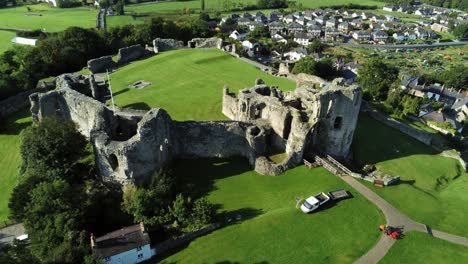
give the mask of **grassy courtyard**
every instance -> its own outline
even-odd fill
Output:
[[[20,163],[20,152],[19,154],[20,142],[19,135],[20,131],[31,124],[31,117],[28,110],[23,111],[13,115],[0,123],[0,190],[2,190],[0,193],[0,224],[7,219],[9,214],[8,205],[9,198],[12,191],[17,182],[18,170]]]
[[[321,168],[310,170],[303,166],[293,169],[278,177],[262,176],[252,171],[248,163],[243,160],[206,160],[178,161],[175,165],[175,173],[182,178],[190,192],[205,197],[218,206],[221,221],[241,215],[242,219],[195,240],[185,249],[165,259],[162,263],[196,263],[351,263],[361,256],[375,244],[380,234],[375,228],[383,219],[382,214],[368,201],[348,186],[340,179]],[[307,197],[322,191],[330,191],[341,188],[347,189],[355,196],[311,214],[305,214],[295,207],[295,197]]]
[[[167,110],[173,119],[178,120],[222,120],[227,118],[221,113],[223,86],[228,85],[233,93],[240,89],[252,87],[256,78],[260,78],[270,85],[277,85],[284,90],[291,90],[295,88],[295,83],[284,78],[273,77],[257,69],[253,66],[237,59],[219,50],[192,49],[194,50],[182,50],[165,52],[148,59],[136,62],[119,69],[111,75],[111,83],[115,95],[114,99],[118,106],[145,109],[159,107]],[[128,85],[140,80],[150,81],[151,85],[141,89],[128,88]]]
[[[419,264],[436,263],[465,263],[468,259],[468,248],[435,238],[423,233],[413,232],[405,233],[404,239],[400,240],[394,245],[383,259],[378,263],[382,264],[405,263]]]
[[[0,9],[0,27],[5,27],[21,29],[40,29],[50,32],[61,31],[71,26],[76,26],[86,28],[91,28],[96,27],[97,9],[88,7],[70,8],[55,8],[45,4],[34,4],[36,5],[31,5]],[[30,11],[28,13],[28,7]]]
[[[367,186],[409,216],[415,220],[440,230],[464,236],[468,235],[468,226],[460,219],[468,219],[468,210],[466,206],[468,199],[466,195],[468,188],[468,175],[464,173],[456,160],[440,156],[431,148],[365,115],[361,115],[359,121],[353,145],[354,157],[360,166],[367,164],[375,164],[381,170],[389,174],[401,176],[401,183],[397,185],[383,188],[375,187],[366,182]]]

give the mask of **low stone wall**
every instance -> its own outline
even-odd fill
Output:
[[[102,57],[90,60],[87,63],[88,68],[90,72],[95,73],[105,72],[108,69],[112,69],[114,68],[118,65],[113,61],[112,56],[104,56]]]
[[[214,38],[197,38],[193,39],[188,42],[188,47],[193,48],[213,48],[222,49],[223,40],[220,38],[212,37]]]
[[[432,140],[432,135],[429,133],[416,129],[398,121],[388,117],[380,113],[375,110],[371,110],[366,112],[373,118],[389,126],[394,128],[407,135],[427,145],[431,146]]]
[[[216,223],[208,226],[197,231],[185,234],[176,239],[171,239],[156,245],[153,249],[155,253],[155,255],[159,255],[164,253],[173,249],[175,249],[184,245],[196,238],[202,236],[211,232],[219,228],[220,224]]]
[[[164,39],[158,38],[154,40],[153,41],[154,52],[157,53],[164,51],[179,49],[185,48],[184,47],[184,45],[183,41],[179,41],[174,39]]]
[[[122,64],[128,63],[142,58],[148,55],[149,55],[149,51],[144,48],[141,45],[137,44],[139,45],[134,45],[127,47],[119,49],[118,54],[117,64],[121,65]]]

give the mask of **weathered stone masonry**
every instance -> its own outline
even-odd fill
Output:
[[[173,121],[163,109],[153,109],[148,112],[117,108],[115,113],[103,103],[92,97],[76,91],[77,87],[83,90],[76,82],[89,84],[90,95],[98,94],[100,88],[95,85],[92,77],[85,82],[82,77],[64,75],[57,77],[57,89],[43,94],[36,93],[30,96],[33,119],[37,121],[49,116],[55,116],[74,121],[82,134],[89,138],[94,147],[96,162],[102,177],[107,180],[114,180],[124,183],[147,177],[161,170],[174,158],[195,158],[244,156],[256,171],[262,174],[277,175],[289,168],[296,166],[302,162],[303,157],[313,152],[321,152],[342,158],[348,156],[361,101],[361,90],[357,87],[346,88],[333,84],[325,91],[318,92],[314,90],[301,88],[293,92],[283,92],[276,88],[260,85],[240,91],[237,97],[225,87],[223,95],[223,113],[234,121]],[[274,150],[287,152],[287,158],[279,165],[266,158]]]

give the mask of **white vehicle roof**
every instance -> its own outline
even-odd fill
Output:
[[[306,201],[310,204],[312,205],[319,202],[314,196],[312,196],[306,199]]]
[[[16,239],[21,241],[27,239],[28,239],[28,234],[23,234],[23,235],[16,237]]]

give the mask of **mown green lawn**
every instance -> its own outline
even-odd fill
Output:
[[[15,44],[10,41],[17,35],[13,32],[0,30],[0,54],[1,54],[5,51],[10,48]]]
[[[175,172],[189,188],[190,192],[206,197],[219,208],[220,219],[224,224],[229,217],[233,219],[240,214],[242,219],[191,242],[188,247],[162,261],[162,263],[335,263],[351,263],[370,249],[377,241],[380,233],[376,231],[376,226],[383,221],[383,216],[373,205],[338,178],[322,168],[310,170],[303,166],[290,170],[278,177],[262,176],[252,171],[248,163],[243,160],[217,160],[210,159],[178,161],[175,165]],[[349,190],[354,197],[329,206],[313,214],[305,214],[295,207],[295,197],[307,197],[322,191],[330,191],[341,188]]]
[[[0,224],[7,219],[9,214],[8,203],[11,193],[17,181],[18,171],[20,164],[20,152],[19,154],[20,142],[19,135],[20,131],[31,124],[31,116],[28,110],[23,111],[11,116],[5,120],[2,120],[0,124],[0,203]]]
[[[464,173],[457,160],[440,156],[431,148],[365,115],[361,115],[358,124],[353,144],[354,158],[360,166],[367,164],[375,164],[381,170],[392,175],[399,175],[402,180],[400,184],[383,188],[375,187],[366,182],[367,186],[413,219],[437,229],[468,237],[468,226],[464,223],[468,216],[468,195],[468,174]]]
[[[24,29],[40,29],[50,32],[61,31],[72,26],[76,26],[86,28],[93,28],[96,26],[96,22],[98,10],[94,8],[85,7],[71,8],[55,8],[45,4],[34,4],[36,5],[31,5],[0,9],[0,27],[6,27]],[[40,16],[25,15],[29,13],[28,12],[27,8],[31,8],[29,14],[40,14]]]
[[[240,89],[253,87],[256,78],[260,78],[270,85],[277,85],[284,90],[291,90],[295,88],[295,83],[284,78],[273,77],[257,69],[253,66],[237,59],[219,50],[207,49],[188,49],[183,50],[164,52],[148,59],[136,62],[119,69],[111,75],[111,82],[114,93],[115,102],[118,106],[145,109],[159,107],[167,110],[173,119],[178,120],[223,120],[227,118],[221,113],[223,88],[227,84],[234,93]],[[128,85],[140,80],[150,81],[152,85],[139,89],[128,88]]]
[[[396,242],[384,258],[378,263],[383,264],[406,263],[417,264],[444,263],[466,263],[468,260],[468,248],[458,245],[436,238],[430,236],[426,234],[417,232],[409,232],[405,234],[404,238]]]

